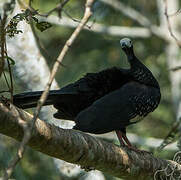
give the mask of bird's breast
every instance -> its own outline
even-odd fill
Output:
[[[157,107],[160,101],[161,96],[160,91],[160,89],[142,84],[133,81],[128,84],[127,85],[127,93],[129,93],[130,94],[129,99],[130,102],[133,106],[133,108],[137,116],[143,117],[147,115],[149,113],[155,110]]]

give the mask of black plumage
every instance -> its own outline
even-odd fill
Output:
[[[53,116],[60,119],[74,120],[76,124],[73,128],[84,132],[99,134],[109,132],[115,130],[119,139],[121,144],[131,146],[129,141],[126,136],[126,127],[144,117],[158,106],[161,97],[159,84],[147,67],[140,62],[134,54],[133,47],[131,40],[127,38],[125,38],[120,41],[122,49],[126,54],[130,65],[130,69],[123,69],[115,67],[96,73],[89,73],[77,81],[64,87],[59,90],[54,90],[50,91],[45,105],[53,104],[58,111]],[[39,91],[35,92],[30,92],[14,95],[14,104],[21,108],[28,108],[35,107],[43,91]]]

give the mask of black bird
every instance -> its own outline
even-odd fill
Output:
[[[159,84],[150,71],[146,66],[142,64],[134,54],[133,47],[131,40],[127,38],[123,38],[120,42],[122,50],[124,51],[130,64],[130,69],[123,69],[115,67],[101,71],[97,73],[89,73],[77,81],[64,87],[59,90],[51,90],[44,105],[53,105],[58,110],[54,115],[55,118],[71,120],[75,121],[76,125],[72,128],[74,129],[89,133],[98,134],[106,133],[112,131],[116,131],[119,140],[121,145],[127,145],[131,148],[131,144],[126,136],[126,127],[131,124],[137,122],[155,109],[158,105],[161,97]],[[43,91],[37,91],[35,92],[27,92],[20,94],[14,95],[14,104],[21,108],[28,108],[35,107]]]

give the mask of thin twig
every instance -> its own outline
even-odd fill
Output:
[[[47,13],[47,17],[55,11],[59,12],[58,13],[58,16],[61,17],[61,13],[63,8],[68,2],[70,0],[64,0],[64,1],[58,4],[55,8],[51,10]]]
[[[10,4],[15,3],[14,1],[13,3],[13,0],[11,2],[7,3],[4,4],[3,9],[4,10],[3,14],[3,18],[1,19],[0,20],[0,42],[1,50],[0,67],[0,77],[3,72],[4,77],[8,87],[11,94],[11,99],[12,101],[13,93],[13,88],[12,73],[9,60],[5,57],[8,57],[6,43],[6,26],[5,26],[8,14],[8,12],[12,10]],[[6,58],[8,63],[8,67],[10,78],[10,86],[9,84],[5,74],[4,71],[5,58]]]
[[[168,12],[168,4],[167,0],[164,0],[165,6],[165,12],[164,12],[167,22],[168,29],[171,36],[176,42],[179,47],[181,48],[181,40],[180,42],[174,34],[172,30],[172,29],[169,17]]]
[[[14,90],[13,85],[13,78],[11,66],[8,57],[7,60],[8,68],[10,80],[10,86],[9,90],[11,94],[11,102],[13,102],[13,88]],[[8,56],[7,52],[6,39],[5,41],[5,54],[7,58]]]
[[[6,34],[5,27],[7,16],[6,12],[4,12],[3,15],[4,16],[0,18],[0,46],[1,50],[0,63],[0,77],[3,71],[4,71],[5,57],[5,38]]]
[[[72,21],[80,23],[81,21],[72,17],[66,10],[62,10],[65,14],[65,15],[71,19]],[[92,24],[91,26],[90,26],[86,24],[85,27],[88,27],[86,28],[91,29]]]
[[[175,13],[169,14],[167,15],[170,17],[176,16],[180,14],[181,13],[181,9],[178,9]]]
[[[18,119],[18,124],[23,128],[24,134],[23,138],[21,142],[17,151],[17,153],[14,159],[11,161],[10,162],[7,168],[4,172],[4,175],[2,179],[4,180],[8,180],[11,175],[13,172],[17,164],[22,158],[25,151],[25,146],[27,143],[27,139],[30,139],[31,135],[31,131],[28,129],[30,129],[29,125],[26,121],[22,120],[19,114],[17,113],[14,117]]]
[[[0,93],[9,93],[11,91],[7,90],[2,90],[4,91],[0,91]]]
[[[138,11],[125,4],[121,1],[117,0],[111,0],[113,1],[107,0],[99,0],[102,2],[109,5],[114,8],[120,11],[125,15],[133,20],[137,22],[141,25],[145,27],[150,27],[152,24],[150,20],[145,16]]]
[[[29,6],[32,7],[32,1],[34,0],[29,0]]]
[[[3,75],[7,85],[9,90],[10,90],[10,86],[6,76],[5,72],[3,72]]]
[[[31,3],[29,3],[29,8],[32,12],[33,11],[37,12],[38,15],[43,17],[47,17],[53,13],[54,11],[58,12],[58,15],[61,19],[61,13],[63,9],[63,7],[71,0],[64,0],[63,2],[59,3],[56,7],[52,9],[48,12],[44,14],[38,13],[37,10],[34,9],[31,5]]]
[[[38,36],[35,30],[34,25],[33,23],[30,23],[31,27],[32,30],[35,38],[38,46],[40,46],[38,47],[42,49],[40,50],[44,50],[43,51],[46,55],[47,57],[53,60],[55,60],[53,59],[57,60],[51,56],[46,49]],[[65,68],[67,68],[67,66],[62,63],[60,63],[61,66]]]
[[[178,128],[181,122],[181,116],[178,121],[177,121],[173,124],[171,129],[168,134],[164,139],[157,149],[159,151],[163,149],[165,147],[171,143],[172,143],[178,138],[174,135],[178,133],[179,129]],[[178,135],[181,136],[181,134]]]
[[[21,122],[23,121],[20,119],[19,120],[22,124],[23,125],[24,133],[23,139],[21,143],[17,153],[15,157],[11,162],[6,170],[6,172],[3,178],[5,179],[3,180],[8,180],[17,164],[19,162],[23,155],[25,150],[25,146],[29,141],[31,137],[32,131],[35,123],[39,115],[41,108],[46,100],[47,97],[52,83],[55,77],[57,71],[59,67],[61,62],[65,56],[70,47],[73,43],[85,25],[88,21],[92,14],[91,7],[94,1],[95,0],[87,0],[86,3],[85,7],[85,12],[83,17],[77,28],[75,30],[69,39],[68,39],[63,48],[53,67],[49,80],[45,88],[45,90],[42,94],[39,101],[38,100],[38,104],[33,116],[30,126],[26,126],[28,125]]]
[[[176,71],[181,70],[181,66],[177,66],[173,68],[168,69],[171,71]]]
[[[85,30],[86,30],[97,33],[110,35],[111,36],[126,36],[133,37],[146,38],[150,37],[151,33],[149,29],[150,28],[135,27],[119,26],[107,26],[103,24],[101,24],[91,21],[89,21],[89,23],[88,27],[92,27],[88,29],[86,25],[84,29]],[[58,17],[54,15],[50,15],[46,20],[48,22],[52,24],[54,24],[60,26],[74,28],[78,27],[76,22],[73,22],[68,18],[62,15],[61,22]]]

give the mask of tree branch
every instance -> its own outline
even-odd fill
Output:
[[[170,20],[168,13],[168,4],[167,0],[164,0],[165,6],[165,12],[164,12],[166,19],[169,32],[171,37],[176,41],[177,45],[181,48],[181,41],[178,40],[178,39],[173,32],[171,25]]]
[[[163,141],[163,139],[156,138],[152,137],[148,137],[138,136],[137,134],[133,133],[127,133],[128,138],[132,144],[133,144],[139,147],[146,147],[148,149],[156,149],[160,143],[161,144]],[[99,135],[92,135],[99,138],[101,138],[106,139],[110,141],[111,142],[116,142],[118,140],[116,134],[113,132],[108,133]],[[177,143],[176,142],[171,144],[166,147],[165,146],[165,150],[170,151],[177,151],[180,149],[177,147]]]
[[[151,36],[151,33],[149,29],[140,27],[131,27],[133,28],[122,26],[106,26],[103,24],[101,24],[93,22],[89,22],[89,24],[92,24],[90,28],[89,29],[86,25],[84,28],[84,30],[86,30],[97,33],[101,33],[107,34],[111,36],[125,36],[134,37],[147,38]],[[52,24],[56,24],[56,25],[68,27],[73,28],[77,27],[77,25],[78,23],[69,18],[68,18],[64,16],[61,17],[61,22],[58,16],[52,15],[51,15],[45,20]],[[44,19],[43,17],[42,19]]]
[[[139,12],[132,8],[126,5],[124,5],[124,3],[119,2],[121,1],[115,0],[111,0],[113,1],[107,0],[99,0],[102,1],[104,3],[105,3],[120,11],[127,16],[133,20],[137,22],[141,25],[146,27],[149,26],[151,25],[149,24],[151,24],[149,19],[144,16]]]
[[[6,36],[5,29],[5,25],[7,16],[4,12],[4,14],[3,18],[0,18],[0,77],[4,70],[5,60],[5,34]]]
[[[148,28],[151,33],[168,42],[170,41],[170,38],[167,36],[166,29],[163,28],[153,24],[147,17],[143,15],[139,12],[132,8],[128,6],[124,5],[124,3],[119,2],[121,1],[115,0],[110,1],[108,0],[99,0],[111,6],[115,9],[119,11],[131,19],[138,23],[142,26],[146,28]]]
[[[114,176],[125,178],[132,178],[141,180],[149,177],[153,177],[155,172],[160,169],[164,169],[168,167],[168,165],[173,168],[177,167],[180,172],[181,166],[175,162],[159,159],[154,157],[148,153],[139,153],[131,150],[126,147],[119,147],[112,144],[96,138],[84,133],[78,131],[72,130],[66,130],[47,123],[37,118],[30,141],[27,144],[35,150],[36,150],[48,155],[73,163],[78,164],[86,168],[93,167],[97,169],[108,173]],[[0,133],[11,137],[21,142],[23,135],[23,129],[19,122],[18,116],[25,124],[29,124],[33,116],[20,109],[16,108],[11,104],[7,107],[0,102]]]
[[[55,11],[59,12],[58,13],[58,15],[61,19],[61,14],[63,7],[67,4],[69,0],[64,0],[64,1],[60,3],[54,8],[47,13],[46,14],[45,16],[47,17]]]

